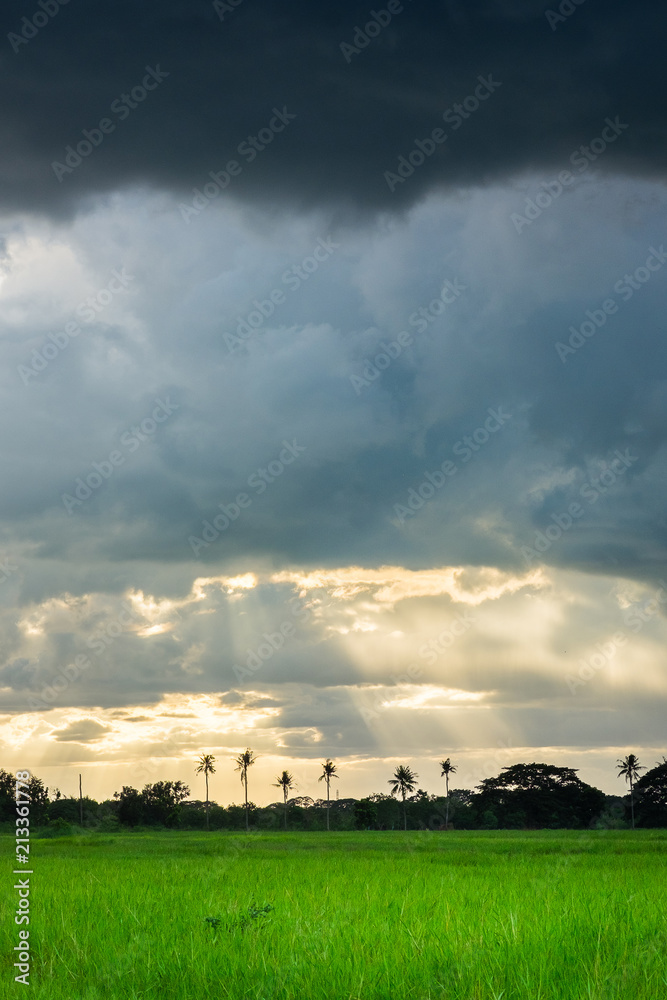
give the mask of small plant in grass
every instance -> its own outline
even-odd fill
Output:
[[[253,921],[260,919],[268,915],[274,908],[271,904],[267,904],[262,907],[257,907],[253,902],[248,909],[247,914],[242,914],[237,923],[243,928]]]
[[[259,908],[255,903],[251,903],[246,912],[245,912],[223,924],[222,918],[218,917],[208,917],[204,918],[204,922],[216,932],[221,925],[231,932],[235,930],[244,930],[251,925],[262,926],[269,921],[264,920],[269,913],[275,909],[271,904],[266,904]]]

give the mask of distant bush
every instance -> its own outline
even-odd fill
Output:
[[[539,763],[521,764],[502,768],[498,776],[484,779],[475,790],[451,788],[448,796],[429,794],[421,788],[405,799],[408,830],[444,831],[447,823],[456,830],[625,829],[630,825],[630,796],[608,795],[580,780],[575,769]],[[83,799],[83,823],[80,800],[75,797],[62,797],[57,788],[53,799],[41,780],[32,774],[29,782],[31,830],[46,837],[70,836],[74,832],[114,833],[127,828],[140,834],[165,829],[206,830],[206,809],[204,801],[189,799],[189,787],[180,781],[161,781],[145,785],[141,791],[126,785],[110,799],[100,803],[89,797]],[[386,793],[375,793],[360,799],[334,799],[329,802],[329,823],[331,831],[349,831],[354,829],[399,830],[403,828],[402,803]],[[667,827],[667,758],[643,775],[634,785],[636,826],[647,828]],[[327,829],[327,800],[297,796],[287,801],[287,829],[294,831],[323,831]],[[209,831],[246,831],[245,803],[224,806],[209,802]],[[256,831],[283,830],[285,817],[284,804],[280,800],[264,807],[248,802],[249,828]],[[15,778],[11,773],[0,768],[0,835],[13,836],[16,811],[14,798]]]
[[[639,825],[643,827],[667,828],[667,758],[641,777],[635,784],[636,810]]]
[[[68,822],[62,818],[58,817],[47,825],[39,830],[37,834],[37,839],[48,839],[62,837],[72,836],[74,832],[73,826]]]

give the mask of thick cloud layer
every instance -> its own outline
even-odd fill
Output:
[[[429,190],[498,181],[529,170],[568,170],[571,155],[585,144],[603,169],[663,176],[667,164],[662,126],[665,11],[651,0],[557,5],[547,0],[419,3],[382,5],[238,0],[231,4],[183,0],[104,0],[85,6],[51,1],[48,14],[13,0],[3,6],[6,40],[0,71],[5,103],[0,120],[3,154],[0,178],[1,206],[56,213],[71,210],[80,198],[141,184],[177,192],[186,203],[233,159],[237,165],[223,182],[228,196],[268,206],[314,207],[332,204],[345,211],[392,209],[417,201]],[[627,127],[607,144],[600,138],[608,118]]]
[[[100,3],[84,8],[47,0],[33,15],[15,3],[6,8],[8,38],[0,69],[13,88],[2,119],[0,278],[0,412],[3,434],[0,491],[0,742],[5,767],[49,760],[58,781],[74,761],[104,772],[104,792],[134,779],[125,770],[154,757],[143,777],[191,777],[186,760],[202,747],[225,755],[251,744],[278,767],[330,754],[369,774],[400,754],[432,763],[445,747],[469,761],[468,785],[508,761],[509,748],[540,747],[539,758],[568,763],[660,748],[665,692],[667,373],[664,322],[667,272],[661,12],[657,5],[503,2],[391,5],[391,15],[350,4]]]
[[[536,187],[468,192],[466,199],[430,200],[399,223],[368,230],[329,230],[324,218],[299,219],[262,228],[218,202],[187,226],[172,200],[132,196],[67,225],[10,233],[2,297],[5,422],[17,428],[5,442],[0,511],[15,555],[38,557],[39,569],[26,577],[26,600],[50,595],[55,582],[43,568],[45,559],[61,565],[59,583],[72,594],[89,592],[91,574],[156,590],[154,576],[137,580],[132,564],[163,564],[166,593],[184,588],[210,567],[242,572],[266,565],[494,565],[513,572],[546,563],[656,581],[662,572],[666,538],[659,511],[665,476],[665,348],[661,322],[667,259],[661,246],[667,207],[661,187],[583,177],[520,233],[512,222]],[[81,331],[70,338],[66,332],[74,317]],[[184,569],[170,581],[168,565]]]

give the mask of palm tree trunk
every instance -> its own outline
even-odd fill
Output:
[[[630,779],[630,784],[631,806],[631,819],[632,829],[635,830],[634,809],[633,786],[632,776]]]
[[[206,828],[209,832],[209,801],[208,778],[208,773],[205,774],[206,784]]]
[[[247,779],[247,772],[246,772],[244,781],[245,789],[245,801],[246,823],[246,832],[249,832],[248,802]]]
[[[407,814],[406,809],[405,792],[403,791],[403,800],[404,822],[404,831],[407,831]]]
[[[330,829],[329,811],[330,803],[330,795],[329,784],[329,780],[327,777],[327,830],[329,833]]]
[[[285,787],[284,792],[284,827],[287,831],[287,790]]]
[[[448,820],[449,807],[448,784],[448,775],[445,775],[446,779],[446,831],[448,828]]]

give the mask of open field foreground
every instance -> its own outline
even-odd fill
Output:
[[[30,943],[33,949],[29,994],[36,1000],[118,998],[298,1000],[437,1000],[657,1000],[667,995],[667,831],[425,832],[421,833],[265,834],[136,833],[35,840],[31,857]],[[3,893],[1,962],[4,996],[25,995],[25,987],[13,981],[12,949],[18,940],[12,891]],[[13,840],[0,838],[7,882],[11,879]]]

